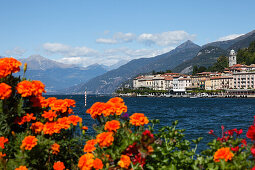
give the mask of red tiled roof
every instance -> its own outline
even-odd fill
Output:
[[[179,75],[181,73],[164,73],[166,74],[162,74],[165,75]]]
[[[167,76],[166,75],[165,80],[173,80],[173,77]]]
[[[180,80],[191,80],[191,78],[179,78],[181,79],[177,79]]]

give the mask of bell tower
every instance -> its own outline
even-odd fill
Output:
[[[230,51],[229,58],[229,67],[230,67],[237,64],[236,59],[236,53],[233,49]]]

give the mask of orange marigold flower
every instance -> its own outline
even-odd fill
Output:
[[[0,160],[3,159],[4,156],[5,158],[6,154],[3,154],[1,151],[0,154]]]
[[[103,108],[105,103],[101,102],[97,102],[95,103],[90,107],[92,108],[89,108],[86,112],[90,114],[93,119],[95,119],[99,116],[103,114],[102,113],[104,109]]]
[[[30,122],[32,120],[36,120],[36,117],[33,116],[33,113],[29,114],[28,113],[24,116],[19,120],[18,120],[17,124],[22,125],[27,122]]]
[[[44,135],[45,134],[49,134],[50,136],[55,133],[60,133],[61,127],[57,122],[46,122],[46,123],[43,128]]]
[[[57,154],[61,151],[59,150],[60,146],[60,145],[56,143],[53,143],[55,144],[51,145],[52,154],[58,155]]]
[[[58,100],[54,97],[50,97],[48,98],[43,100],[42,105],[42,107],[46,107],[45,108],[49,107],[49,105],[55,101],[56,100]]]
[[[113,105],[114,112],[113,110],[113,112],[117,114],[115,115],[120,115],[124,112],[127,112],[127,107],[124,102],[122,98],[118,97],[114,97],[116,98],[112,98],[106,103],[109,103]]]
[[[94,159],[94,155],[90,153],[87,153],[82,156],[80,158],[78,163],[78,167],[83,170],[84,168],[84,170],[87,169],[91,169],[93,166],[94,161],[93,157]]]
[[[152,146],[148,146],[147,149],[149,153],[155,152],[154,151],[154,150]]]
[[[70,127],[71,121],[67,118],[69,117],[62,117],[64,118],[60,118],[57,120],[58,126],[59,124],[60,129],[69,129]]]
[[[16,88],[17,92],[17,93],[21,94],[22,97],[27,97],[32,96],[32,93],[33,95],[31,88],[32,90],[32,82],[25,80],[19,83],[18,84]]]
[[[58,99],[54,101],[49,105],[51,108],[51,109],[56,111],[59,112],[65,113],[67,111],[68,107],[68,102],[62,99]]]
[[[120,127],[120,122],[116,120],[114,120],[106,122],[104,129],[110,132],[113,131],[115,131],[116,133],[117,129],[121,128]]]
[[[40,122],[35,122],[34,124],[33,122],[30,128],[31,129],[37,134],[38,134],[43,130],[44,126],[44,124]]]
[[[56,170],[64,170],[65,168],[64,163],[59,161],[57,162],[55,162],[53,166],[53,169]]]
[[[29,114],[27,112],[26,116],[23,117],[26,122],[30,122],[32,120],[36,120],[36,117],[32,116],[35,115],[33,113]]]
[[[86,130],[84,131],[88,130],[88,127],[87,126],[83,126],[82,129],[82,130]]]
[[[100,147],[110,147],[108,146],[112,145],[113,141],[114,141],[113,132],[104,132],[99,134],[98,134],[96,138],[96,140]]]
[[[36,96],[41,96],[43,92],[46,93],[45,88],[44,90],[45,86],[42,82],[37,80],[33,80],[32,83],[32,87],[33,95]]]
[[[27,170],[29,169],[25,166],[19,166],[21,167],[14,169],[17,170]]]
[[[130,124],[137,126],[142,126],[149,123],[149,121],[147,117],[143,115],[145,114],[141,113],[134,113],[134,114],[130,116]]]
[[[27,138],[26,136],[22,142],[21,148],[24,148],[25,146],[25,150],[31,150],[35,145],[36,147],[38,139],[34,136],[27,136]]]
[[[96,139],[91,139],[93,140],[89,140],[87,141],[85,146],[84,147],[84,152],[94,152],[92,151],[96,150],[95,144],[97,144],[97,143]]]
[[[235,155],[231,152],[229,147],[224,147],[219,149],[215,152],[214,156],[214,160],[215,162],[219,162],[221,158],[222,159],[225,159],[226,163],[229,159],[230,161],[233,157]]]
[[[130,165],[131,161],[129,156],[125,155],[121,155],[121,158],[119,162],[118,161],[118,165],[122,168],[128,169],[128,168]]]
[[[23,64],[17,60],[13,58],[1,58],[0,61],[0,78],[6,77],[7,76],[12,73],[16,73],[16,72],[20,71],[19,65],[20,66]]]
[[[71,99],[64,99],[65,102],[67,102],[68,107],[72,107],[70,106],[75,107],[75,102],[76,104],[75,100]]]
[[[103,169],[103,163],[101,159],[97,158],[94,160],[93,166],[96,170]]]
[[[39,96],[41,96],[43,92],[45,93],[46,91],[44,89],[45,85],[42,82],[34,80],[32,82],[25,80],[19,83],[18,84],[16,88],[17,92],[17,93],[21,94],[22,97]]]
[[[45,110],[43,115],[42,113],[42,117],[45,117],[43,118],[50,120],[48,121],[53,121],[53,119],[57,117],[56,111],[49,110],[48,112],[46,111]]]
[[[4,149],[4,147],[5,149],[4,144],[8,142],[8,138],[2,137],[0,137],[0,148]]]
[[[74,115],[72,115],[68,117],[68,119],[70,122],[71,123],[75,126],[76,126],[79,121],[81,123],[82,122],[82,118],[79,118],[81,117]]]
[[[3,99],[1,100],[6,99],[10,97],[12,93],[12,89],[11,86],[8,85],[4,83],[0,83],[0,99]]]
[[[110,115],[114,115],[115,111],[114,105],[111,103],[107,103],[109,102],[105,103],[101,106],[100,110],[102,110],[102,114],[106,117]]]

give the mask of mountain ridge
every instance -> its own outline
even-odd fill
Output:
[[[106,94],[111,93],[123,82],[128,80],[141,73],[147,73],[153,70],[160,71],[174,68],[177,64],[181,63],[186,60],[191,58],[202,48],[191,41],[186,41],[174,49],[166,53],[153,57],[149,58],[145,58],[135,59],[130,61],[126,64],[121,66],[117,69],[112,70],[90,80],[86,84],[82,84],[72,87],[60,92],[65,93],[69,92],[78,93],[83,93],[84,89],[88,89],[92,93],[102,93]]]
[[[76,84],[84,83],[90,79],[100,75],[108,71],[101,65],[89,66],[85,68],[86,67],[80,67],[76,65],[66,64],[61,63],[53,60],[48,59],[40,55],[33,55],[27,58],[19,59],[22,63],[22,65],[21,69],[23,69],[24,63],[27,63],[27,67],[26,76],[28,79],[39,80],[43,82],[46,86],[46,91],[50,93],[54,93],[58,90],[67,88]],[[24,72],[20,72],[16,74],[21,76]]]
[[[196,65],[200,66],[204,66],[207,67],[212,65],[216,61],[219,56],[224,56],[228,55],[229,51],[233,49],[237,51],[239,49],[243,48],[247,48],[251,42],[255,40],[255,30],[243,35],[231,40],[223,41],[218,41],[206,44],[202,46],[202,48],[195,57],[182,63],[174,68],[173,71],[176,72],[187,73],[185,74],[192,72],[191,68]],[[217,47],[217,52],[213,54],[207,54],[199,55],[200,53],[202,54],[203,52],[201,51],[208,48],[212,48],[212,47],[216,49]]]

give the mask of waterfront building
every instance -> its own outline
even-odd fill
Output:
[[[168,90],[168,91],[172,89],[173,87],[173,76],[177,76],[180,74],[178,73],[164,73],[166,74],[151,75],[139,76],[133,79],[133,87],[134,89],[143,88],[149,88],[155,90]]]
[[[213,90],[213,86],[212,81],[214,81],[209,78],[205,80],[205,90]]]
[[[242,72],[234,72],[233,75],[233,88],[236,89],[254,89],[255,87],[254,81],[255,77],[255,73],[254,71],[246,72],[248,71],[244,71]]]
[[[176,93],[185,93],[187,88],[190,88],[192,85],[191,78],[190,76],[182,75],[183,76],[179,75],[181,76],[174,76],[173,79],[173,92]]]
[[[165,90],[171,91],[169,90],[173,89],[173,77],[171,76],[165,76]]]
[[[147,88],[152,88],[153,82],[153,80],[152,82],[154,76],[148,75],[144,76],[140,76],[133,79],[133,88],[136,89],[144,87]]]
[[[247,65],[235,64],[225,69],[224,73],[206,72],[199,73],[194,76],[183,75],[178,73],[169,73],[153,75],[146,75],[137,77],[133,79],[133,88],[135,89],[143,87],[148,88],[155,90],[163,90],[172,91],[175,93],[186,93],[187,89],[194,89],[217,90],[230,90],[238,92],[239,91],[246,90],[255,89],[255,64],[248,66]],[[232,53],[234,55],[233,50]]]
[[[217,77],[212,77],[206,80],[205,83],[205,90],[222,90],[231,89],[233,85],[233,76],[215,76]]]
[[[236,53],[233,49],[230,51],[229,58],[229,67],[230,67],[237,64],[236,59]]]
[[[211,83],[207,81],[210,81],[210,79],[208,78],[212,77],[216,77],[221,75],[221,73],[209,72],[203,72],[201,73],[196,74],[198,75],[192,76],[191,77],[191,88],[195,89],[197,88],[202,89],[206,89],[206,82],[207,84],[207,88],[209,87]]]
[[[166,87],[165,82],[165,77],[160,75],[156,75],[156,76],[152,78],[152,89],[155,90],[166,90],[165,87]]]

